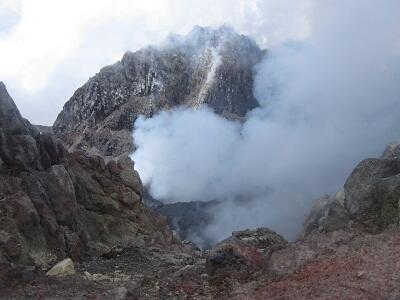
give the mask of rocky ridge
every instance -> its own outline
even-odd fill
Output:
[[[142,184],[132,162],[128,159],[106,163],[101,157],[88,155],[82,152],[69,153],[52,135],[41,133],[26,120],[22,118],[12,99],[8,94],[4,84],[0,82],[0,242],[0,280],[7,276],[9,270],[20,267],[29,267],[45,270],[59,260],[68,257],[79,262],[85,255],[100,254],[110,251],[111,247],[126,247],[132,245],[174,247],[175,239],[164,218],[155,216],[142,202]]]
[[[205,103],[216,112],[229,118],[239,119],[258,105],[253,93],[253,68],[263,57],[265,53],[248,37],[235,33],[232,29],[223,26],[217,29],[205,28],[196,26],[186,37],[170,36],[164,44],[158,47],[147,47],[135,52],[126,52],[121,61],[104,68],[74,93],[72,97],[64,106],[53,126],[54,133],[63,140],[69,150],[80,149],[92,154],[97,154],[107,157],[117,157],[131,153],[134,148],[132,137],[133,123],[140,114],[149,117],[163,110],[168,110],[176,106],[197,107]]]

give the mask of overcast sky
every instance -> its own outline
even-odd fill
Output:
[[[241,33],[250,34],[263,47],[276,45],[287,39],[300,39],[308,34],[309,26],[308,22],[311,11],[311,0],[155,0],[24,0],[0,0],[0,80],[5,83],[24,116],[34,123],[51,124],[64,104],[76,89],[83,84],[103,66],[118,61],[126,50],[135,50],[149,44],[157,44],[171,32],[181,34],[187,33],[194,25],[213,26],[228,24]]]

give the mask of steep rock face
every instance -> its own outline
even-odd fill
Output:
[[[63,154],[64,148],[60,145],[53,143],[52,138],[46,135],[42,135],[26,120],[22,118],[12,99],[7,92],[4,84],[0,82],[0,97],[1,101],[0,110],[0,154],[1,162],[11,167],[18,168],[24,168],[43,169],[58,161]]]
[[[113,246],[158,245],[169,246],[175,242],[164,219],[156,217],[141,203],[142,187],[139,177],[130,160],[112,161],[106,164],[101,157],[90,157],[82,152],[68,153],[63,146],[50,135],[40,133],[27,121],[22,118],[4,85],[0,82],[0,262],[2,266],[33,265],[46,268],[60,258],[70,257],[78,261],[84,254],[94,252],[101,253]]]
[[[77,90],[73,96],[65,105],[53,126],[54,132],[63,139],[69,149],[82,149],[91,153],[115,157],[132,152],[134,147],[131,135],[134,122],[139,115],[150,117],[161,110],[166,110],[179,105],[197,107],[206,102],[216,113],[233,118],[243,117],[247,112],[258,105],[253,93],[253,68],[262,58],[265,53],[251,39],[238,34],[226,27],[215,29],[196,27],[185,37],[171,36],[166,43],[158,48],[148,47],[133,53],[127,52],[120,62],[104,68],[83,86]]]

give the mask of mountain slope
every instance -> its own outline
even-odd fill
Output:
[[[230,118],[241,118],[258,104],[253,94],[253,68],[262,58],[265,53],[250,38],[238,34],[226,27],[216,29],[196,27],[186,37],[172,36],[160,47],[148,47],[135,52],[126,52],[120,62],[104,68],[74,93],[72,97],[65,105],[53,126],[53,130],[65,143],[68,149],[82,149],[88,152],[113,157],[131,153],[134,148],[131,134],[134,122],[139,115],[151,116],[162,110],[167,110],[179,105],[195,108],[204,103],[210,106],[217,113]]]

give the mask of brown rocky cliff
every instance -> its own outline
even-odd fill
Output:
[[[174,243],[172,234],[163,219],[155,216],[141,202],[142,188],[141,181],[130,160],[112,161],[106,164],[102,158],[97,156],[91,157],[82,152],[68,153],[63,146],[50,135],[40,133],[27,121],[23,119],[13,101],[7,92],[4,84],[0,82],[0,259],[0,263],[15,266],[21,265],[25,266],[30,265],[46,269],[57,260],[70,256],[76,261],[86,254],[107,252],[112,247],[143,246],[158,245],[169,247]]]

